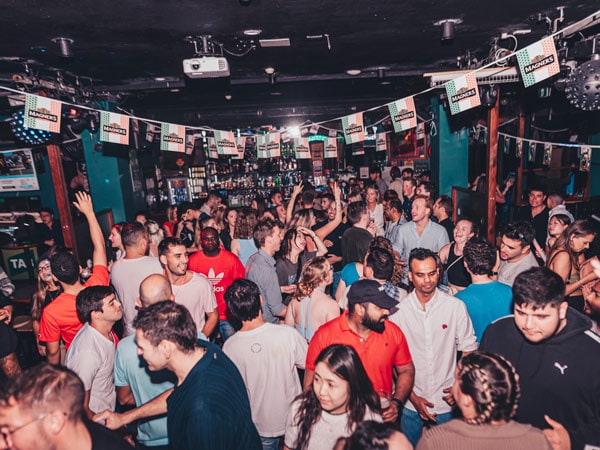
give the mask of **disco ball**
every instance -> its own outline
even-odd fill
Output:
[[[11,128],[13,133],[17,139],[28,144],[37,145],[46,143],[50,138],[52,134],[47,131],[29,128],[24,125],[24,111],[19,111],[12,114]]]
[[[596,58],[579,66],[572,71],[567,80],[565,91],[566,97],[573,106],[582,110],[591,111],[600,109],[600,57],[595,54]]]

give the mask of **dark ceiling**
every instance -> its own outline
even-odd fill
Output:
[[[117,101],[125,108],[145,117],[185,124],[235,128],[239,126],[325,120],[385,103],[422,90],[428,86],[422,73],[457,69],[457,58],[470,54],[479,61],[489,58],[491,41],[503,34],[528,29],[530,34],[517,34],[519,49],[538,40],[550,30],[547,21],[538,21],[538,12],[555,18],[557,5],[565,6],[561,28],[594,12],[600,4],[595,0],[412,0],[371,0],[360,2],[344,2],[333,0],[219,0],[215,1],[113,0],[46,1],[38,0],[5,0],[0,18],[0,85],[16,87],[15,77],[40,84],[40,80],[70,86],[82,86],[71,97],[90,91]],[[182,59],[193,57],[194,49],[185,36],[211,35],[228,50],[239,53],[254,45],[255,49],[240,57],[226,55],[231,67],[231,79],[191,82],[183,76]],[[433,23],[445,18],[459,18],[454,41],[441,42],[441,28]],[[59,35],[73,39],[73,58],[67,60],[58,56],[58,46],[51,40]],[[290,47],[264,48],[257,39],[289,38]],[[264,70],[267,66],[275,68],[275,84],[270,84]],[[249,29],[259,29],[263,32],[257,37],[246,37],[243,32]],[[349,76],[347,69],[361,69],[361,75]],[[510,49],[513,41],[503,40],[498,44]]]

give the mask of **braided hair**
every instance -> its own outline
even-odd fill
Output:
[[[508,421],[516,414],[520,394],[519,377],[513,365],[500,355],[483,352],[473,352],[463,357],[460,363],[457,378],[461,392],[473,398],[476,414],[474,418],[465,418],[466,422],[479,425],[496,421]]]

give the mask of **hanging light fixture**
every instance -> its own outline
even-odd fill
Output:
[[[18,140],[33,145],[45,144],[51,137],[51,133],[47,131],[26,127],[24,123],[24,111],[19,111],[12,114],[11,127],[13,133]]]
[[[455,25],[463,23],[462,19],[456,18],[450,18],[448,19],[443,19],[434,23],[435,26],[440,26],[442,31],[441,40],[446,42],[453,41],[455,37]]]
[[[593,54],[591,60],[576,67],[568,77],[565,88],[566,97],[572,105],[579,109],[589,111],[596,110],[600,110],[600,54]]]
[[[63,58],[73,58],[72,47],[74,40],[66,37],[59,36],[51,40],[58,45],[59,55]]]

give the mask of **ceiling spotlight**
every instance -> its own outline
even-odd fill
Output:
[[[450,41],[454,40],[455,36],[455,25],[463,23],[462,19],[456,18],[452,18],[450,19],[443,19],[434,23],[435,26],[441,26],[442,30],[442,34],[441,39],[443,41]]]
[[[569,76],[566,83],[565,90],[566,97],[572,105],[579,109],[591,111],[594,110],[600,110],[600,55],[594,54],[591,60],[582,64],[573,70]]]
[[[52,39],[52,42],[56,43],[59,49],[59,53],[62,58],[71,58],[74,56],[72,52],[72,45],[74,42],[74,40],[69,38],[63,37],[57,37]]]
[[[265,68],[264,67],[264,72],[268,75],[273,75],[275,72],[275,68],[270,66]]]
[[[248,29],[243,31],[243,34],[247,36],[257,36],[263,33],[261,29]]]
[[[232,99],[232,95],[228,93],[224,95],[224,98],[229,101],[230,100]]]
[[[347,72],[346,73],[351,76],[356,76],[361,74],[362,72],[362,70],[358,69],[349,69],[345,71]]]

